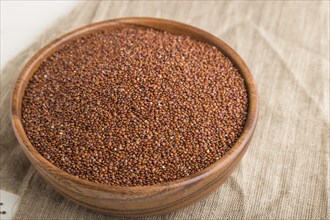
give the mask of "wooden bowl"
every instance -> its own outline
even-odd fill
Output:
[[[237,53],[221,40],[206,32],[191,26],[176,22],[167,20],[151,18],[122,18],[102,22],[89,25],[71,32],[55,40],[43,48],[27,63],[18,78],[12,96],[11,111],[12,123],[16,136],[24,152],[39,173],[53,188],[66,197],[90,209],[104,213],[122,216],[148,216],[161,215],[187,206],[198,201],[216,189],[225,181],[238,165],[247,149],[256,125],[258,114],[258,99],[256,86],[249,69]],[[242,134],[235,144],[227,154],[218,161],[210,166],[192,175],[170,182],[147,186],[124,187],[99,184],[78,178],[63,171],[45,159],[31,144],[23,128],[21,117],[22,99],[26,88],[32,76],[43,60],[67,42],[91,32],[102,29],[111,29],[127,26],[139,26],[152,28],[178,34],[188,35],[200,41],[206,42],[219,48],[222,53],[229,57],[239,70],[245,81],[248,93],[248,102],[249,100],[247,120]]]

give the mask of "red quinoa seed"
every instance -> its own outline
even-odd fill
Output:
[[[27,136],[35,148],[49,161],[64,171],[77,177],[98,183],[123,186],[151,185],[175,180],[195,173],[209,166],[221,158],[234,144],[240,136],[246,120],[248,101],[244,80],[233,63],[216,48],[208,44],[197,41],[187,36],[173,34],[152,29],[136,28],[121,28],[113,30],[105,30],[92,33],[70,42],[47,58],[39,67],[30,81],[23,98],[22,119]]]

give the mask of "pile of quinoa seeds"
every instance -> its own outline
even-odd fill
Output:
[[[25,131],[32,145],[49,161],[64,171],[77,177],[98,183],[120,186],[146,186],[176,180],[200,171],[220,159],[234,144],[240,135],[244,126],[247,114],[248,100],[244,81],[236,67],[216,48],[208,44],[197,41],[189,37],[150,29],[127,27],[94,32],[70,42],[44,60],[31,79],[23,97],[22,118]]]

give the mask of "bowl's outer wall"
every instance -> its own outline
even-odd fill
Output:
[[[27,63],[15,85],[12,98],[12,121],[15,133],[25,154],[42,177],[59,192],[63,195],[80,204],[88,208],[108,214],[124,216],[149,216],[165,214],[172,211],[185,207],[199,200],[209,194],[216,189],[227,179],[237,166],[241,160],[247,149],[256,125],[258,113],[258,99],[257,92],[253,78],[244,62],[230,47],[220,40],[209,34],[196,28],[176,22],[166,20],[149,18],[126,18],[124,19],[118,19],[97,23],[81,28],[59,38],[42,49]],[[161,184],[153,186],[137,187],[117,187],[98,184],[83,180],[68,174],[53,165],[44,158],[37,152],[28,139],[24,131],[21,120],[21,108],[24,92],[30,79],[43,60],[49,55],[55,51],[65,43],[82,35],[96,30],[113,28],[128,26],[141,26],[153,28],[179,34],[189,35],[198,40],[209,43],[219,48],[224,54],[230,58],[240,71],[245,80],[249,97],[249,109],[247,121],[242,135],[230,151],[219,161],[207,168],[197,173],[185,178],[165,184]]]

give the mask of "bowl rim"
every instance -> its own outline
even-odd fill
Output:
[[[250,70],[240,56],[230,47],[223,41],[209,33],[198,28],[182,23],[165,19],[146,17],[125,17],[93,23],[79,28],[69,32],[52,41],[34,54],[34,55],[26,64],[19,75],[14,85],[11,100],[11,119],[13,128],[16,136],[24,152],[32,163],[33,158],[45,171],[53,171],[62,178],[84,186],[87,188],[109,192],[136,194],[144,194],[149,191],[160,191],[192,184],[231,164],[234,159],[245,150],[252,136],[256,126],[258,115],[258,107],[259,103],[256,85]],[[171,26],[175,26],[181,28],[187,32],[196,33],[201,37],[207,39],[207,43],[211,44],[210,42],[229,58],[239,70],[240,74],[244,79],[248,95],[248,112],[246,121],[241,135],[229,151],[217,161],[209,166],[197,172],[190,175],[173,181],[143,186],[116,186],[98,183],[83,179],[70,174],[62,170],[43,157],[33,146],[26,135],[21,119],[22,102],[25,90],[30,79],[43,60],[48,56],[57,50],[67,42],[71,40],[93,31],[113,27],[120,25],[133,26],[139,26],[161,30],[161,28],[147,26],[152,23],[156,24],[160,27],[164,25]],[[31,76],[27,80],[25,76]]]

